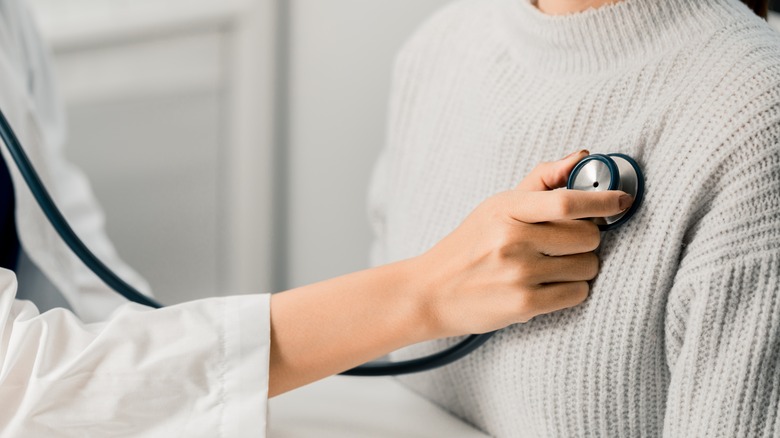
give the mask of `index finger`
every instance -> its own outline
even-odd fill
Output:
[[[590,153],[584,149],[571,154],[557,161],[540,163],[516,186],[516,190],[533,191],[541,191],[557,189],[566,186],[569,175],[577,164]]]
[[[616,190],[600,191],[587,191],[560,189],[559,190],[530,192],[517,190],[505,192],[508,200],[509,215],[516,220],[528,223],[534,223],[563,220],[613,216],[627,209],[633,201],[633,197],[625,192]]]

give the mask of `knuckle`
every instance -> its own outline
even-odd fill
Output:
[[[512,281],[521,287],[523,287],[533,282],[533,273],[532,271],[527,263],[519,263],[513,271],[513,277]]]
[[[587,251],[594,251],[600,245],[601,237],[601,233],[597,225],[593,221],[580,219],[582,220],[575,220],[571,221],[572,225],[572,229],[581,239]]]
[[[559,190],[555,192],[558,193],[555,203],[555,207],[557,216],[561,218],[566,218],[570,216],[573,212],[574,205],[573,207],[572,196],[565,190]]]
[[[587,279],[590,280],[594,279],[598,274],[600,266],[600,261],[598,257],[595,253],[591,252],[585,254],[586,262],[586,271]]]
[[[514,258],[518,251],[518,242],[508,230],[505,230],[500,232],[496,238],[493,250],[495,256],[500,260],[508,260]]]
[[[499,212],[503,212],[506,208],[508,196],[505,191],[488,198],[480,204],[479,208],[487,211],[494,214]]]
[[[522,290],[517,297],[517,310],[520,315],[533,315],[536,304],[536,299],[533,293],[526,290]]]
[[[554,175],[557,181],[567,182],[569,175],[568,169],[567,169],[563,167],[558,167],[555,172]]]
[[[587,245],[588,249],[591,251],[595,250],[599,247],[601,239],[601,234],[597,224],[589,220],[581,220],[577,221],[583,224],[583,235]]]
[[[512,228],[513,231],[518,242],[522,242],[527,243],[533,242],[538,234],[538,230],[535,228],[540,226],[540,224],[530,224],[522,222],[516,222]]]
[[[506,227],[500,231],[496,237],[493,250],[494,254],[499,260],[516,262],[518,258],[528,253],[532,252],[532,245],[527,240],[523,238],[523,233],[518,232],[514,227]]]
[[[587,282],[583,281],[584,282],[578,282],[573,285],[573,294],[575,298],[577,303],[581,303],[586,300],[588,296],[590,291],[590,287]]]
[[[485,200],[477,207],[472,215],[480,221],[490,223],[491,225],[496,224],[508,223],[509,211],[509,202],[506,196],[500,195],[495,195]]]
[[[494,249],[493,253],[496,259],[501,262],[507,261],[513,258],[515,253],[515,249],[513,245],[504,241],[503,239],[499,239],[499,242]]]
[[[494,219],[500,220],[506,222],[512,215],[512,213],[518,203],[518,194],[521,192],[515,191],[505,191],[491,197],[487,205]]]

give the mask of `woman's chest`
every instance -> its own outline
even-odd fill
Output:
[[[426,126],[412,126],[392,167],[391,198],[388,203],[385,243],[387,261],[414,256],[426,250],[451,231],[486,197],[515,186],[539,161],[555,160],[581,147],[596,152],[623,152],[636,158],[645,172],[647,194],[635,217],[621,228],[602,234],[600,274],[592,284],[591,296],[583,305],[505,329],[473,355],[442,370],[403,379],[419,391],[495,435],[512,435],[513,428],[535,429],[542,436],[570,436],[578,430],[626,431],[644,434],[658,426],[663,414],[668,376],[664,340],[665,303],[679,262],[686,227],[678,211],[690,209],[690,200],[665,197],[671,184],[685,184],[685,176],[669,179],[666,163],[677,159],[657,152],[672,149],[661,124],[651,111],[635,115],[636,119],[589,128],[580,127],[579,123],[600,123],[562,105],[557,118],[536,114],[540,109],[518,111],[514,119],[464,109],[465,115],[446,114],[440,122],[450,128],[445,140],[438,141],[435,132],[443,136],[445,131],[434,122]],[[448,341],[419,345],[400,355],[408,357],[441,349]],[[648,414],[640,419],[630,413],[639,409]]]

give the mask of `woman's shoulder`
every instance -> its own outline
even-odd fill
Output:
[[[712,88],[713,94],[728,88],[734,93],[732,97],[735,102],[759,99],[776,99],[775,93],[780,85],[780,32],[758,16],[747,15],[734,17],[733,21],[726,23],[712,35],[699,42],[688,47],[690,56],[697,60],[689,66],[691,73],[698,71],[710,78],[712,85],[719,85]],[[730,83],[731,87],[723,86]]]
[[[712,123],[717,122],[717,130],[723,135],[729,134],[728,142],[733,143],[736,139],[751,136],[756,140],[754,133],[761,133],[762,140],[772,137],[770,141],[755,141],[755,146],[776,147],[780,129],[780,33],[759,17],[746,15],[725,23],[716,33],[688,45],[682,57],[686,60],[675,64],[682,70],[677,77],[684,83],[683,87],[688,89],[687,95],[696,102],[696,119],[710,120],[709,129],[716,129]]]

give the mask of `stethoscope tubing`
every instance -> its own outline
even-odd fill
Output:
[[[128,300],[142,305],[157,309],[164,307],[162,304],[138,291],[131,285],[123,280],[108,267],[88,248],[71,227],[49,193],[28,157],[4,113],[0,109],[0,135],[16,165],[41,209],[57,233],[76,256],[110,288]],[[346,371],[340,374],[355,376],[382,376],[407,374],[425,371],[446,365],[464,357],[484,344],[495,332],[473,335],[444,350],[428,356],[397,362],[374,362],[362,365]]]
[[[164,307],[161,303],[143,294],[123,280],[108,267],[85,245],[72,228],[56,205],[28,157],[4,113],[0,109],[0,135],[23,178],[43,212],[61,238],[79,259],[109,287],[130,301],[157,309]],[[427,356],[396,362],[371,362],[346,371],[340,374],[354,376],[381,376],[411,374],[438,368],[461,359],[485,344],[497,331],[471,335],[446,349]],[[624,154],[608,154],[625,158],[637,172],[639,184],[639,193],[627,216],[618,222],[622,223],[630,217],[639,205],[644,189],[644,180],[640,169],[634,160]],[[619,175],[617,168],[612,160],[606,155],[595,154],[592,158],[605,162],[613,173],[609,189],[615,189]],[[572,176],[586,163],[584,159],[573,169]],[[567,185],[572,186],[571,176]]]
[[[82,262],[112,289],[129,300],[153,308],[162,308],[161,304],[138,291],[118,276],[93,254],[73,230],[53,200],[30,161],[4,113],[0,109],[0,135],[22,176],[45,215],[61,238]]]

